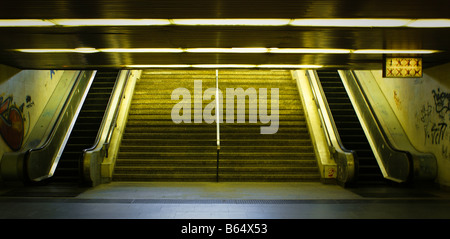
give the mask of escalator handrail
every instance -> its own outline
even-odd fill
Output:
[[[112,91],[105,111],[103,115],[102,121],[97,134],[96,139],[92,147],[83,150],[83,154],[92,151],[97,151],[102,149],[104,145],[108,145],[112,134],[115,128],[114,126],[116,122],[120,106],[123,96],[123,92],[128,80],[130,72],[128,69],[124,71],[120,71],[116,78],[116,80]],[[113,115],[110,111],[114,111]],[[110,123],[107,122],[110,121]]]
[[[96,74],[96,71],[81,71],[76,81],[73,86],[70,94],[66,99],[63,107],[59,114],[55,123],[47,139],[40,147],[27,150],[24,160],[24,169],[25,181],[36,182],[41,181],[47,178],[52,177],[55,171],[63,150],[65,146],[88,93]]]
[[[345,148],[342,142],[338,131],[333,117],[327,100],[316,71],[311,70],[307,72],[310,83],[314,97],[322,123],[325,134],[330,147],[334,150],[341,151],[344,153],[349,153],[353,154],[354,151]]]
[[[104,144],[106,147],[105,152],[105,156],[108,157],[108,148],[113,134],[115,129],[116,129],[116,125],[120,107],[125,96],[124,95],[125,88],[127,87],[129,80],[130,74],[131,76],[131,71],[129,70],[127,70],[127,72],[123,86],[121,86],[121,88],[119,96],[120,97],[114,113],[113,119],[111,124],[105,141]]]

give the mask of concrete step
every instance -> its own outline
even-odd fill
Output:
[[[173,160],[202,160],[217,161],[217,152],[213,150],[208,150],[210,151],[199,154],[195,151],[165,151],[147,152],[125,151],[120,151],[118,157],[117,162],[124,160],[151,160],[155,159],[159,160],[163,159],[168,161]],[[316,160],[314,152],[303,152],[299,153],[293,152],[284,152],[281,159],[279,152],[248,152],[237,157],[234,152],[229,151],[227,152],[220,152],[220,161],[235,160],[249,160],[247,161],[264,159],[267,160],[274,160],[278,161],[283,160],[293,160],[304,161],[310,160],[314,161]]]
[[[246,174],[219,174],[219,181],[222,182],[316,182],[320,180],[320,175],[317,173],[313,173],[309,174],[305,173],[299,174],[272,174],[268,175],[258,174]]]
[[[202,101],[202,109],[194,110],[194,79],[202,80],[202,90],[215,86],[215,70],[162,70],[145,70],[136,85],[126,127],[118,156],[113,179],[119,181],[216,181],[217,157],[216,124],[194,123],[194,113],[201,114],[210,101]],[[219,87],[224,92],[229,88],[279,88],[279,100],[274,102],[279,104],[279,129],[276,134],[262,135],[260,130],[262,126],[269,126],[271,123],[261,123],[256,113],[257,123],[249,123],[249,113],[254,109],[258,110],[259,100],[245,101],[246,107],[244,114],[246,123],[237,123],[237,99],[233,111],[234,123],[226,123],[226,101],[223,102],[224,122],[220,124],[221,147],[219,157],[219,180],[231,181],[317,181],[320,177],[314,152],[308,130],[298,91],[289,71],[277,70],[219,70]],[[175,124],[171,118],[171,110],[178,101],[171,100],[172,91],[180,86],[189,90],[191,95],[191,115],[192,123]],[[263,101],[269,108],[268,115],[272,101],[269,90],[268,99]]]
[[[153,181],[158,182],[216,182],[216,173],[204,174],[199,173],[189,174],[176,174],[172,173],[162,174],[124,174],[114,173],[113,177],[113,181],[132,182],[149,182]]]

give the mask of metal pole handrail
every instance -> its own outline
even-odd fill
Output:
[[[216,115],[216,138],[217,150],[216,175],[216,180],[218,183],[219,179],[219,164],[220,144],[220,106],[219,108],[220,102],[219,103],[220,98],[219,95],[218,76],[218,69],[216,69],[216,98],[215,96],[216,104],[216,111],[215,109]]]

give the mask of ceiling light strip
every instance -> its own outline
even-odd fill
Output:
[[[168,25],[189,26],[284,26],[307,27],[366,27],[370,28],[377,27],[400,27],[423,28],[450,28],[450,19],[446,18],[442,19],[425,19],[373,18],[314,18],[292,19],[254,19],[250,18],[236,19],[144,19],[106,19],[96,18],[94,19],[0,19],[0,27],[50,27],[54,26],[67,27],[111,26],[164,26]]]
[[[48,21],[50,21],[56,25],[60,26],[69,27],[95,26],[153,26],[172,25],[171,21],[168,19],[53,19]]]
[[[297,65],[289,64],[285,65],[273,64],[265,64],[261,65],[258,65],[258,68],[294,68],[292,69],[301,68],[309,68],[307,69],[316,68],[320,68],[324,66],[320,65]]]
[[[353,54],[351,53],[358,54],[430,54],[440,52],[439,50],[413,49],[363,49],[355,50],[349,49],[305,48],[98,48],[100,49],[85,47],[70,49],[13,49],[11,50],[26,53],[97,53],[101,52],[108,53],[213,53],[217,54],[222,53],[251,54],[261,53],[280,54]]]
[[[418,50],[399,49],[363,49],[359,50],[354,50],[353,53],[356,54],[430,54],[439,52],[441,51],[435,50],[422,50],[416,49]]]
[[[296,54],[348,54],[352,52],[354,50],[346,49],[337,49],[317,48],[269,48],[269,53],[275,53]]]
[[[416,28],[449,28],[450,26],[450,19],[416,19],[418,20],[411,21],[407,26],[407,27]]]
[[[322,65],[303,65],[281,64],[264,64],[260,65],[246,64],[204,64],[182,65],[146,65],[143,64],[139,65],[124,65],[121,67],[130,68],[208,68],[212,69],[223,68],[266,68],[289,69],[302,69],[306,68],[310,69],[315,68],[320,68],[324,66]]]
[[[194,53],[268,53],[270,49],[266,48],[256,48],[250,47],[248,48],[189,48],[185,49],[185,52]]]
[[[176,65],[150,65],[139,64],[135,65],[125,65],[121,67],[132,68],[188,68],[192,66],[190,65],[186,65],[182,64]]]
[[[0,27],[45,27],[54,26],[56,25],[52,22],[48,20],[36,19],[0,19]]]
[[[181,53],[186,51],[181,48],[101,48],[97,50],[100,52],[115,53]]]
[[[100,51],[94,48],[76,48],[74,49],[17,49],[13,50],[16,51],[26,53],[96,53],[100,52]]]
[[[352,19],[348,18],[348,19],[344,18],[340,19],[329,19],[326,18],[322,19],[295,19],[289,24],[293,26],[312,27],[404,27],[409,25],[413,20],[411,19],[368,19],[362,18]]]
[[[285,26],[290,24],[292,20],[290,19],[172,19],[171,21],[174,25],[195,26],[251,26]]]

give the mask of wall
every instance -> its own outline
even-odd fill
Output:
[[[450,186],[450,130],[448,126],[450,123],[450,64],[446,64],[424,70],[424,74],[422,78],[382,78],[382,70],[371,71],[382,91],[396,115],[413,146],[419,151],[434,154],[437,160],[438,166],[438,170],[437,183],[446,186]]]
[[[5,81],[7,80],[13,76],[21,71],[21,70],[16,68],[5,65],[0,64],[0,84]]]
[[[0,158],[6,152],[22,151],[28,139],[29,135],[42,113],[50,98],[63,75],[65,71],[45,70],[23,70],[11,76],[9,79],[2,79],[0,83]],[[76,73],[74,70],[73,73],[64,75],[67,77]],[[40,125],[39,127],[49,127]]]

